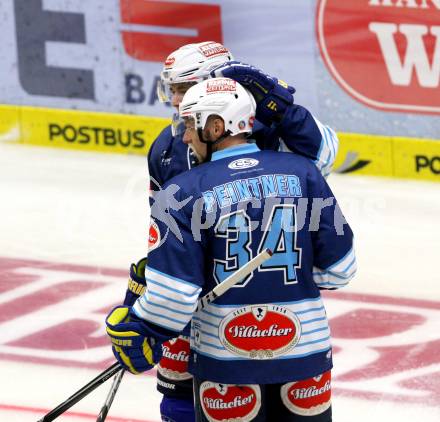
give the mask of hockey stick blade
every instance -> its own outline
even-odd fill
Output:
[[[111,387],[108,394],[105,402],[97,418],[96,422],[104,422],[106,418],[115,396],[117,392],[123,376],[125,372],[125,370],[123,370],[119,372],[119,373],[114,379]]]
[[[197,311],[203,309],[210,303],[218,297],[225,293],[228,290],[248,275],[264,262],[270,258],[273,254],[270,249],[265,249],[242,267],[227,278],[199,300],[197,308]]]
[[[122,368],[118,362],[116,362],[104,371],[91,381],[76,392],[62,403],[55,408],[37,422],[51,422],[83,398],[121,370]]]

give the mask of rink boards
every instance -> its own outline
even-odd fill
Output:
[[[22,106],[0,106],[0,141],[15,142],[26,144],[87,151],[137,154],[146,155],[151,144],[164,127],[171,122],[166,118],[51,109]],[[440,181],[440,140],[382,136],[350,133],[338,133],[340,141],[339,152],[336,159],[334,172],[344,173]]]
[[[22,106],[11,106],[0,106],[0,141],[17,142],[24,144],[96,152],[123,153],[137,154],[145,156],[151,144],[170,120],[166,118],[79,111],[63,110]]]

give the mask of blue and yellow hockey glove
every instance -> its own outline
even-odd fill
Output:
[[[256,67],[236,61],[229,61],[214,69],[211,73],[211,77],[226,77],[235,80],[249,90],[254,97],[257,105],[256,112],[256,118],[265,125],[270,127],[273,123],[277,124],[280,123],[288,106],[294,103],[293,95],[296,90],[283,81],[266,74]]]
[[[137,264],[131,264],[130,269],[130,276],[128,281],[128,285],[125,297],[123,304],[126,306],[133,306],[138,297],[142,296],[145,291],[146,286],[145,273],[145,267],[147,263],[147,257],[140,260]]]
[[[138,374],[146,371],[152,368],[162,358],[162,350],[161,343],[167,339],[151,330],[146,322],[129,312],[131,308],[124,306],[118,306],[113,309],[106,318],[107,332],[111,340],[113,353],[120,364],[127,370],[134,374]]]

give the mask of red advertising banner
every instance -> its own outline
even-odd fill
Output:
[[[149,0],[121,0],[121,23],[134,25],[132,30],[122,30],[123,45],[127,54],[141,61],[150,61],[163,62],[168,54],[185,44],[211,40],[223,43],[222,31],[221,10],[219,5],[214,5],[174,2],[168,2]]]
[[[357,100],[368,106],[384,110],[424,113],[440,113],[440,0],[362,0],[358,1],[346,0],[320,0],[317,5],[316,27],[320,50],[325,63],[332,75],[343,89]]]

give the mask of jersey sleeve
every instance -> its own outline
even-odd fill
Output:
[[[136,302],[133,309],[137,316],[150,323],[177,333],[181,332],[191,319],[192,315],[196,308],[198,298],[204,283],[204,260],[202,244],[193,237],[191,226],[191,214],[194,202],[181,195],[174,196],[173,185],[167,183],[156,198],[152,210],[152,217],[150,229],[150,235],[155,239],[148,254],[148,264],[145,269],[145,276],[147,284],[145,292]]]
[[[165,127],[152,144],[149,150],[148,155],[147,161],[150,180],[150,190],[158,190],[165,182],[162,177],[161,166],[160,168],[162,156],[161,155],[168,147],[172,139],[171,130],[171,126]]]
[[[311,159],[324,177],[327,177],[330,173],[338,151],[339,141],[335,132],[329,127],[320,122],[305,108],[296,104],[292,104],[287,110],[282,120],[273,134],[273,129],[257,127],[258,132],[257,137],[266,139],[262,149],[272,149],[287,152],[292,152]]]
[[[354,250],[353,233],[350,227],[346,221],[336,200],[325,180],[321,177],[312,190],[313,201],[311,211],[311,221],[310,228],[312,232],[312,237],[314,257],[313,262],[313,278],[318,287],[324,289],[336,289],[345,286],[355,274],[357,269],[356,259]]]

